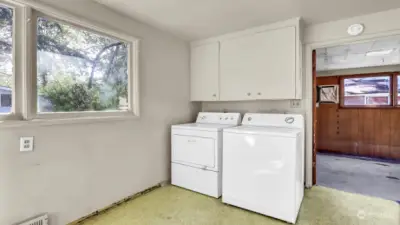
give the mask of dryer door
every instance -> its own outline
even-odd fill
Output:
[[[190,135],[180,134],[172,134],[172,162],[179,163],[196,167],[204,169],[210,169],[215,167],[216,155],[216,148],[215,139],[210,137],[203,137]]]

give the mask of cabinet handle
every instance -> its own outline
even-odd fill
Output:
[[[213,97],[216,97],[216,94],[213,94]]]
[[[247,93],[248,96],[251,96],[251,93]]]
[[[258,95],[261,95],[261,92],[258,92]]]

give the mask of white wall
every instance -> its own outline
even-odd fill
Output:
[[[0,224],[9,225],[44,212],[50,212],[52,225],[63,225],[132,194],[141,191],[158,183],[169,179],[170,151],[170,141],[169,130],[171,124],[191,121],[200,108],[200,104],[190,104],[189,99],[189,44],[170,35],[117,14],[91,1],[57,1],[57,6],[77,15],[83,16],[99,24],[103,24],[141,38],[140,67],[140,89],[141,117],[137,120],[83,124],[43,126],[30,126],[18,128],[0,128]],[[31,153],[19,153],[19,140],[20,136],[35,136],[35,151]]]
[[[355,40],[359,40],[361,37],[350,37],[347,33],[347,29],[349,25],[356,23],[360,23],[364,24],[365,28],[364,33],[360,36],[365,37],[372,36],[383,32],[387,33],[394,32],[400,28],[399,19],[400,8],[396,9],[361,16],[350,18],[324,23],[313,25],[306,28],[304,39],[305,43],[319,43],[332,41],[336,41],[342,39]]]

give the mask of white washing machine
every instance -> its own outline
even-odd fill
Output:
[[[241,117],[239,113],[212,113],[200,112],[195,123],[178,125],[173,125],[171,129],[171,142],[172,146],[171,169],[171,180],[172,184],[207,195],[218,198],[221,196],[221,190],[222,176],[221,172],[222,166],[222,129],[232,127],[239,125],[241,121]]]
[[[304,119],[302,115],[286,114],[249,114],[244,115],[242,126],[232,128],[224,129],[223,136],[223,185],[222,202],[292,223],[295,223],[303,197],[304,191]]]

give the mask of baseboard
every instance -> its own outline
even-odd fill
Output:
[[[170,182],[168,181],[163,181],[156,185],[146,189],[142,191],[129,196],[123,199],[101,209],[97,210],[90,214],[80,218],[72,222],[67,224],[68,225],[78,225],[82,223],[84,221],[90,218],[101,214],[106,212],[111,209],[120,205],[126,202],[136,198],[152,191],[158,188],[163,187],[170,184]]]

